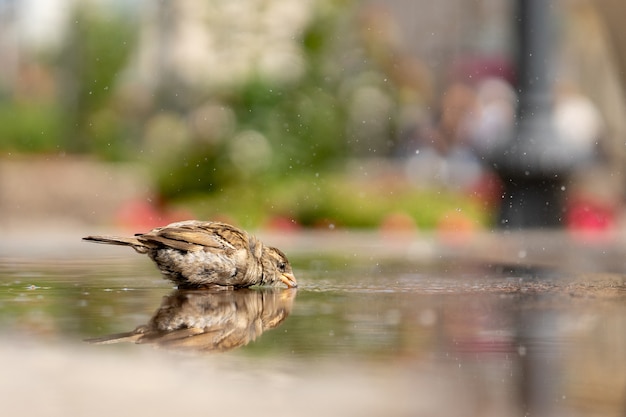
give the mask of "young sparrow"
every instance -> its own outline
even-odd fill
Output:
[[[176,283],[179,288],[203,288],[221,286],[236,288],[247,287],[254,285],[274,285],[281,282],[291,288],[298,286],[286,256],[280,250],[265,245],[253,236],[233,226],[218,222],[206,222],[191,220],[178,222],[130,237],[89,236],[82,239],[98,243],[129,246],[139,253],[146,254],[154,261],[164,277]]]

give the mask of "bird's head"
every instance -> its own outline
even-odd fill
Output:
[[[272,285],[280,281],[290,288],[294,288],[298,286],[290,264],[287,258],[283,252],[273,247],[264,247],[261,258],[262,270],[262,284]]]

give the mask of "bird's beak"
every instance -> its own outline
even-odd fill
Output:
[[[297,283],[295,278],[293,274],[291,273],[282,273],[280,276],[280,280],[286,285],[290,288],[294,288],[297,287]]]

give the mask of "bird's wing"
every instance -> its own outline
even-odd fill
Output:
[[[139,241],[170,247],[181,250],[189,251],[206,250],[204,249],[229,251],[244,248],[248,240],[245,233],[226,224],[211,222],[202,223],[198,222],[191,224],[176,224],[159,228],[147,233],[137,236]]]

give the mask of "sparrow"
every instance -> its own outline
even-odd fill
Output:
[[[297,283],[287,257],[279,249],[265,245],[252,235],[229,224],[219,222],[188,220],[153,229],[146,233],[139,233],[132,237],[96,236],[86,236],[83,240],[106,244],[129,246],[139,253],[146,254],[153,260],[164,277],[172,281],[181,289],[218,287],[231,288],[243,288],[255,285],[276,285],[282,282],[290,288],[297,287]]]
[[[244,289],[237,291],[222,291],[214,289],[196,290],[175,290],[163,298],[160,306],[151,317],[147,324],[138,326],[135,330],[86,340],[86,342],[94,344],[110,344],[124,342],[132,342],[138,344],[150,344],[160,347],[179,350],[212,351],[226,351],[245,345],[259,337],[264,331],[277,327],[285,320],[291,311],[297,290],[291,289],[276,290],[272,288],[263,288],[258,290]]]

